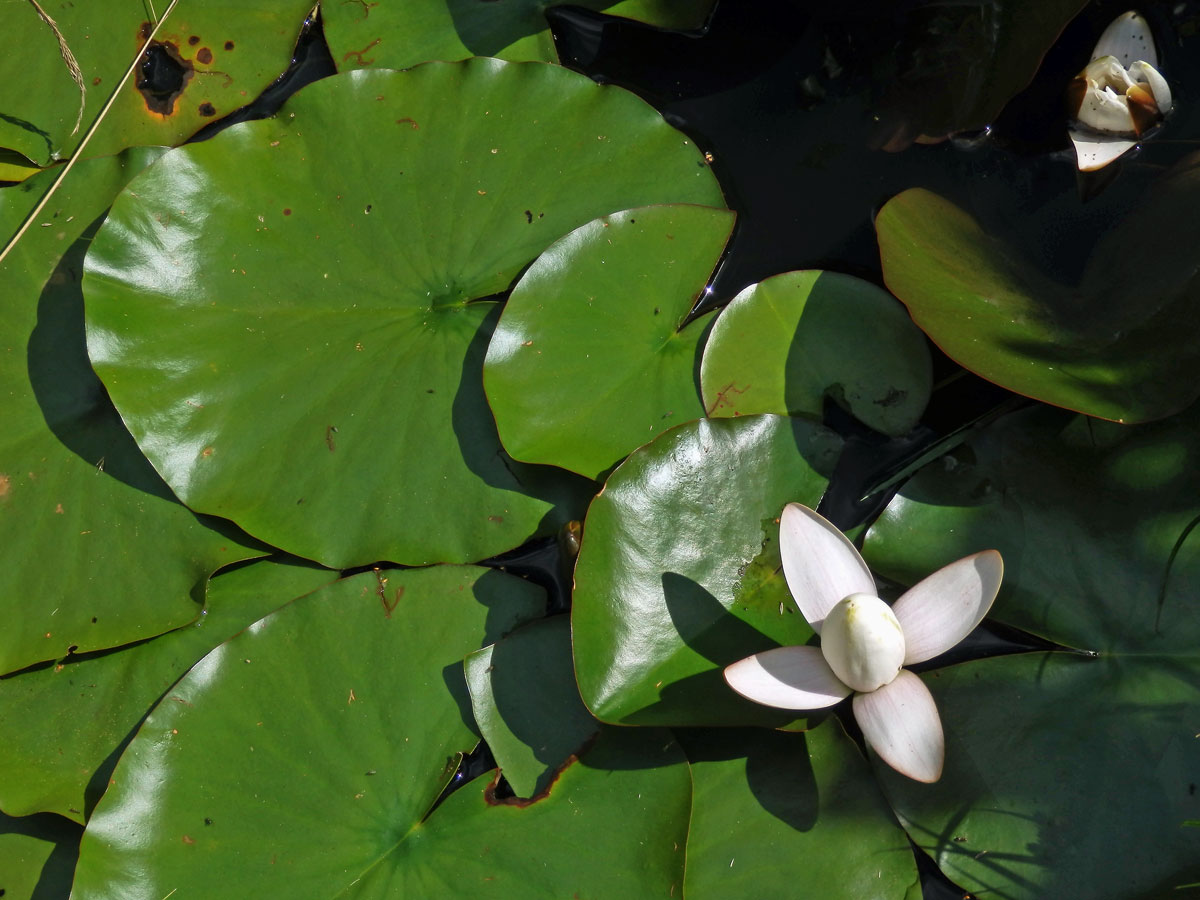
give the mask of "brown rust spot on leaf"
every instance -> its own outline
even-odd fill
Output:
[[[200,63],[206,65],[210,64],[213,60],[213,54],[210,48],[204,47],[197,51],[195,58]]]
[[[193,64],[181,56],[178,49],[173,43],[155,40],[150,43],[138,64],[135,82],[137,90],[141,93],[149,111],[162,116],[169,116],[174,112],[175,104],[194,74]]]
[[[507,805],[522,808],[527,807],[544,799],[550,794],[563,772],[578,761],[591,747],[595,743],[596,734],[587,739],[581,749],[568,757],[556,770],[544,789],[530,798],[508,797],[497,797],[496,792],[502,773],[498,768],[493,780],[484,791],[484,798],[486,803],[492,806]]]
[[[351,57],[356,57],[355,64],[361,66],[367,66],[373,64],[374,58],[367,59],[364,55],[377,45],[382,40],[377,38],[360,50],[355,51],[353,50],[346,52],[343,57],[343,62],[349,61]]]

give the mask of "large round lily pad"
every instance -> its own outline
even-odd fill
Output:
[[[876,221],[885,282],[908,307],[915,321],[945,353],[972,371],[1018,393],[1095,416],[1131,423],[1170,415],[1200,397],[1200,291],[1193,248],[1200,244],[1200,219],[1194,213],[1200,198],[1200,155],[1192,155],[1161,177],[1139,206],[1095,244],[1079,283],[1064,283],[1029,260],[1003,238],[946,199],[922,189],[907,190],[884,205]]]
[[[252,100],[287,68],[299,33],[312,4],[311,0],[283,0],[271,4],[216,1],[199,4],[182,2],[161,25],[148,52],[123,87],[86,150],[88,156],[109,154],[139,144],[175,145],[204,126]],[[43,4],[79,70],[74,78],[53,29],[39,16],[32,2],[2,3],[6,45],[14,51],[0,55],[0,145],[11,149],[42,165],[71,155],[136,58],[154,25],[153,10],[161,16],[170,2],[129,4],[118,0],[92,0],[86,3]]]
[[[1200,879],[1199,837],[1182,823],[1200,814],[1200,799],[1192,789],[1200,763],[1200,742],[1195,738],[1194,711],[1200,703],[1200,659],[1194,649],[1200,632],[1189,626],[1190,647],[1152,653],[1115,651],[1096,661],[1062,653],[999,657],[952,667],[924,677],[940,709],[946,736],[946,763],[941,782],[928,788],[906,780],[881,764],[877,768],[888,796],[914,841],[934,858],[950,879],[981,896],[995,895],[1022,900],[1068,895],[1107,900],[1155,900],[1174,895],[1173,887]]]
[[[562,897],[587,884],[619,885],[628,896],[664,895],[681,879],[691,785],[681,754],[668,735],[653,730],[623,731],[598,744],[585,760],[562,773],[550,798],[527,808],[490,799],[484,777],[432,808],[454,772],[459,753],[476,742],[461,666],[463,656],[542,610],[542,592],[513,576],[467,566],[358,575],[295,602],[210,653],[160,702],[126,752],[84,836],[73,896],[161,898],[180,883],[205,896],[328,898],[467,896]],[[566,849],[588,846],[587,864]]]
[[[475,301],[501,293],[546,245],[595,216],[649,202],[721,203],[720,190],[694,146],[637,97],[551,65],[479,59],[457,64],[432,63],[406,72],[362,71],[317,82],[294,96],[276,119],[235,126],[210,141],[170,152],[121,197],[89,253],[85,282],[91,359],[143,451],[185,502],[200,511],[219,511],[276,546],[339,568],[384,559],[411,564],[476,560],[501,552],[554,525],[552,507],[591,490],[555,471],[514,464],[501,450],[481,384],[482,357],[499,308]]]
[[[227,523],[201,520],[180,504],[143,457],[109,401],[86,356],[80,275],[90,236],[86,232],[129,180],[162,152],[151,148],[79,164],[0,267],[0,387],[5,425],[0,435],[0,539],[5,561],[0,574],[0,674],[76,652],[108,648],[156,635],[197,618],[204,582],[217,567],[259,553]],[[0,235],[13,235],[55,175],[47,172],[0,192]]]
[[[694,375],[708,316],[684,323],[711,275],[733,228],[733,212],[691,205],[638,208],[598,219],[570,233],[545,251],[515,285],[489,345],[484,371],[486,389],[503,445],[516,459],[557,465],[590,477],[599,477],[629,453],[675,425],[704,415]]]
[[[507,0],[501,3],[473,0],[352,0],[321,8],[329,47],[339,70],[367,67],[405,68],[429,60],[458,60],[474,56],[491,56],[510,60],[558,62],[558,57],[545,13],[548,8],[565,4],[565,0]],[[715,4],[715,0],[572,0],[571,5],[652,24],[664,28],[700,28]]]
[[[1200,582],[1200,533],[1192,527],[1200,511],[1200,408],[1157,423],[1132,427],[1115,425],[1039,406],[1005,418],[981,432],[951,458],[933,464],[906,484],[869,532],[864,547],[867,560],[878,573],[907,585],[957,557],[995,546],[1005,558],[1004,584],[990,617],[1069,646],[1092,651],[1126,647],[1155,633],[1154,621],[1174,603],[1193,609],[1189,594]],[[1127,628],[1126,609],[1146,609],[1151,628],[1146,634]]]
[[[880,769],[888,790],[911,835],[963,887],[1022,900],[1068,893],[1105,900],[1147,900],[1199,877],[1196,834],[1180,826],[1200,814],[1200,797],[1194,788],[1200,757],[1193,712],[1200,707],[1200,549],[1195,524],[1200,516],[1199,419],[1195,410],[1154,424],[1127,427],[1039,407],[1006,418],[985,429],[947,463],[937,463],[907,484],[866,538],[865,555],[877,571],[907,584],[951,559],[988,546],[999,547],[1006,561],[1005,583],[990,616],[1083,651],[992,658],[930,673],[925,677],[942,711],[947,737],[945,776],[937,786],[916,788]]]
[[[824,398],[831,395],[864,423],[883,433],[897,435],[910,431],[928,404],[931,387],[931,361],[925,339],[892,296],[869,282],[839,273],[812,270],[784,273],[744,289],[721,312],[706,342],[700,375],[705,407],[711,417],[769,413],[821,417]]]
[[[693,783],[693,802],[687,849],[686,896],[692,900],[724,900],[735,897],[783,898],[818,897],[828,900],[902,900],[919,894],[916,866],[906,838],[872,776],[869,764],[833,717],[801,735],[745,728],[680,731],[679,735],[690,764]]]
[[[615,471],[589,509],[576,568],[572,623],[576,671],[581,695],[594,716],[613,723],[686,725],[787,724],[789,716],[745,701],[724,684],[722,667],[771,646],[804,643],[813,635],[784,585],[778,548],[779,516],[788,501],[816,506],[841,446],[838,437],[808,420],[766,415],[729,419],[707,419],[679,426],[633,454]]]

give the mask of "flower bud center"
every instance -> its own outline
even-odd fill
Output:
[[[848,596],[833,607],[823,622],[821,636],[823,653],[832,670],[842,682],[856,691],[869,692],[891,682],[901,670],[905,654],[905,639],[899,622],[889,606],[879,598],[863,593]]]

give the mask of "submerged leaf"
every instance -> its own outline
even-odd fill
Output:
[[[1094,246],[1080,282],[1069,285],[1043,270],[951,201],[922,189],[907,190],[885,204],[876,221],[885,283],[908,307],[915,322],[950,357],[979,375],[1018,393],[1095,416],[1131,423],[1160,418],[1183,408],[1200,396],[1200,283],[1191,253],[1179,251],[1200,243],[1200,219],[1194,213],[1200,198],[1200,157],[1193,154],[1160,178],[1144,200]]]

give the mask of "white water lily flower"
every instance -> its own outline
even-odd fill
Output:
[[[1103,167],[1136,145],[1136,138],[1159,121],[1171,110],[1173,101],[1169,85],[1157,69],[1157,55],[1148,23],[1138,13],[1130,11],[1114,20],[1100,37],[1093,51],[1091,63],[1070,83],[1069,95],[1076,119],[1070,130],[1080,171],[1093,171]]]
[[[889,766],[917,781],[934,782],[940,778],[944,757],[944,737],[934,699],[919,677],[903,667],[936,657],[964,639],[986,615],[996,597],[1004,571],[1000,553],[989,549],[949,564],[912,587],[890,607],[876,596],[875,581],[861,555],[839,530],[811,509],[793,502],[782,511],[780,530],[780,547],[786,581],[803,616],[821,637],[821,646],[788,646],[759,653],[726,667],[725,678],[734,691],[760,704],[791,710],[812,710],[831,706],[853,693],[852,709],[866,741]]]

